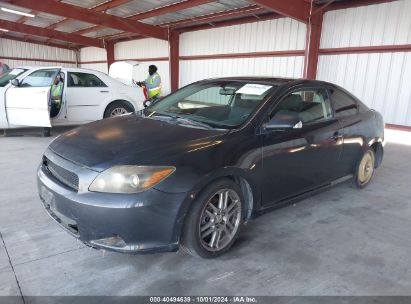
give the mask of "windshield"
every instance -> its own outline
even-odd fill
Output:
[[[26,71],[28,70],[26,69],[16,68],[12,70],[11,70],[0,76],[0,87],[3,87],[7,85],[10,81],[11,80],[17,77]]]
[[[159,102],[144,110],[144,115],[152,117],[159,116],[167,116],[181,118],[195,122],[206,124],[214,128],[232,129],[238,127],[246,121],[249,117],[260,105],[268,94],[273,90],[274,86],[265,84],[243,81],[215,81],[209,82],[195,83],[184,88],[175,93],[168,96]]]

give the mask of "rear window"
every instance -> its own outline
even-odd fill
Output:
[[[335,113],[337,118],[354,115],[358,113],[358,106],[356,100],[351,97],[345,93],[339,90],[335,90],[331,92],[331,96],[334,108]]]
[[[73,72],[69,72],[68,75],[67,86],[70,87],[106,87],[106,84],[99,78],[96,75],[88,73]]]

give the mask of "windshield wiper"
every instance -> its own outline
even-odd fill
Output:
[[[209,129],[213,129],[213,127],[211,125],[194,120],[187,118],[179,116],[174,116],[175,119],[180,122],[184,122],[188,124],[188,125],[195,126],[199,126],[203,128]]]
[[[205,123],[178,115],[159,113],[154,111],[147,115],[144,114],[144,109],[141,113],[143,117],[151,119],[159,120],[168,122],[173,123],[179,123],[184,125],[184,124],[195,127],[199,127],[207,129],[215,129],[213,128],[215,127],[210,124]]]
[[[147,118],[152,118],[150,119],[159,118],[164,118],[168,120],[173,119],[173,117],[172,116],[160,113],[154,111],[147,115],[144,113],[144,109],[142,110],[140,110],[139,113],[142,117]]]

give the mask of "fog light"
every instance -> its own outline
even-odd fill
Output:
[[[126,243],[125,242],[121,237],[117,236],[113,236],[113,237],[106,238],[90,241],[90,243],[101,246],[106,247],[111,247],[122,248],[126,247]]]

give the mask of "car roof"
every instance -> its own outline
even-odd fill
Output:
[[[58,68],[64,71],[81,72],[85,72],[85,71],[89,72],[105,74],[105,73],[98,71],[90,69],[81,68],[71,67],[53,66],[19,66],[15,68],[26,69],[30,70],[33,69],[54,69]]]
[[[205,79],[205,81],[236,81],[253,82],[264,83],[268,84],[277,85],[288,83],[298,80],[299,79],[293,78],[282,78],[278,77],[260,76],[240,76],[238,77],[223,77],[217,78]]]
[[[263,76],[241,76],[239,77],[225,77],[205,79],[204,81],[238,81],[256,83],[272,85],[279,86],[284,85],[303,84],[312,85],[319,84],[335,86],[337,85],[327,82],[318,80],[314,80],[298,78],[279,77]]]
[[[61,66],[18,66],[14,68],[21,69],[29,69],[27,70],[36,69],[41,69],[39,68],[43,69],[62,68]]]

